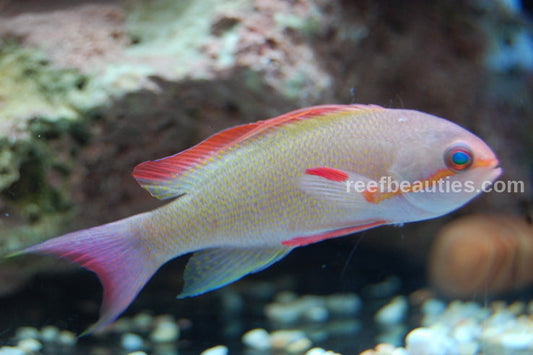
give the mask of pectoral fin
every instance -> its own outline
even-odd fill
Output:
[[[288,254],[293,248],[283,246],[278,248],[244,249],[219,248],[202,250],[195,253],[189,260],[185,270],[184,277],[185,284],[183,289],[177,298],[182,298],[194,296],[219,288],[235,281],[250,273],[261,271],[278,261]]]
[[[369,202],[365,194],[368,186],[378,186],[377,182],[359,174],[328,167],[314,167],[306,170],[304,174],[299,179],[297,183],[299,188],[305,192],[320,200],[329,202],[337,206],[358,209],[364,209],[375,208],[375,204]]]

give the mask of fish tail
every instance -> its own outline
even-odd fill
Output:
[[[143,213],[125,219],[95,227],[66,234],[32,246],[16,254],[33,253],[49,254],[64,258],[96,273],[103,287],[103,298],[98,321],[81,334],[84,335],[99,330],[113,321],[126,309],[150,278],[167,259],[162,254],[152,250],[143,237],[143,224],[150,213]]]

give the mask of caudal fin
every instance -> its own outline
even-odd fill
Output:
[[[96,331],[107,325],[117,318],[130,304],[146,283],[162,264],[167,261],[163,256],[151,251],[146,238],[142,238],[143,222],[149,214],[141,214],[121,220],[84,230],[73,232],[24,249],[21,253],[38,253],[55,255],[80,265],[96,273],[103,286],[103,300],[98,321],[85,331],[82,335]]]

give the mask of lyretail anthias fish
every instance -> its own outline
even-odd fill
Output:
[[[281,259],[297,247],[387,224],[398,224],[438,217],[460,207],[478,194],[501,174],[499,162],[489,147],[479,138],[453,123],[418,111],[359,105],[326,105],[297,110],[275,118],[230,128],[212,136],[194,147],[172,156],[142,163],[134,169],[133,175],[140,185],[159,199],[175,199],[160,208],[104,225],[63,235],[25,249],[21,253],[36,252],[60,256],[95,272],[103,285],[104,293],[100,318],[88,331],[94,331],[108,324],[124,311],[159,267],[169,260],[194,251],[184,271],[185,286],[178,298],[198,295],[231,283],[250,273],[264,269]]]

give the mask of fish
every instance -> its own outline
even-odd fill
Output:
[[[500,175],[502,170],[494,153],[480,138],[448,120],[414,110],[385,108],[375,105],[332,105],[306,107],[277,117],[225,129],[183,152],[160,159],[141,163],[135,167],[132,174],[136,181],[154,197],[169,202],[161,207],[113,222],[53,238],[22,250],[17,255],[31,253],[51,254],[68,260],[96,273],[103,287],[103,297],[99,319],[82,334],[98,331],[112,322],[126,309],[157,270],[170,259],[192,253],[183,273],[184,286],[177,298],[196,296],[227,285],[247,275],[267,268],[287,255],[295,248],[385,225],[396,225],[438,217],[460,207],[476,196]],[[434,189],[441,185],[468,182],[471,189],[457,192]]]

